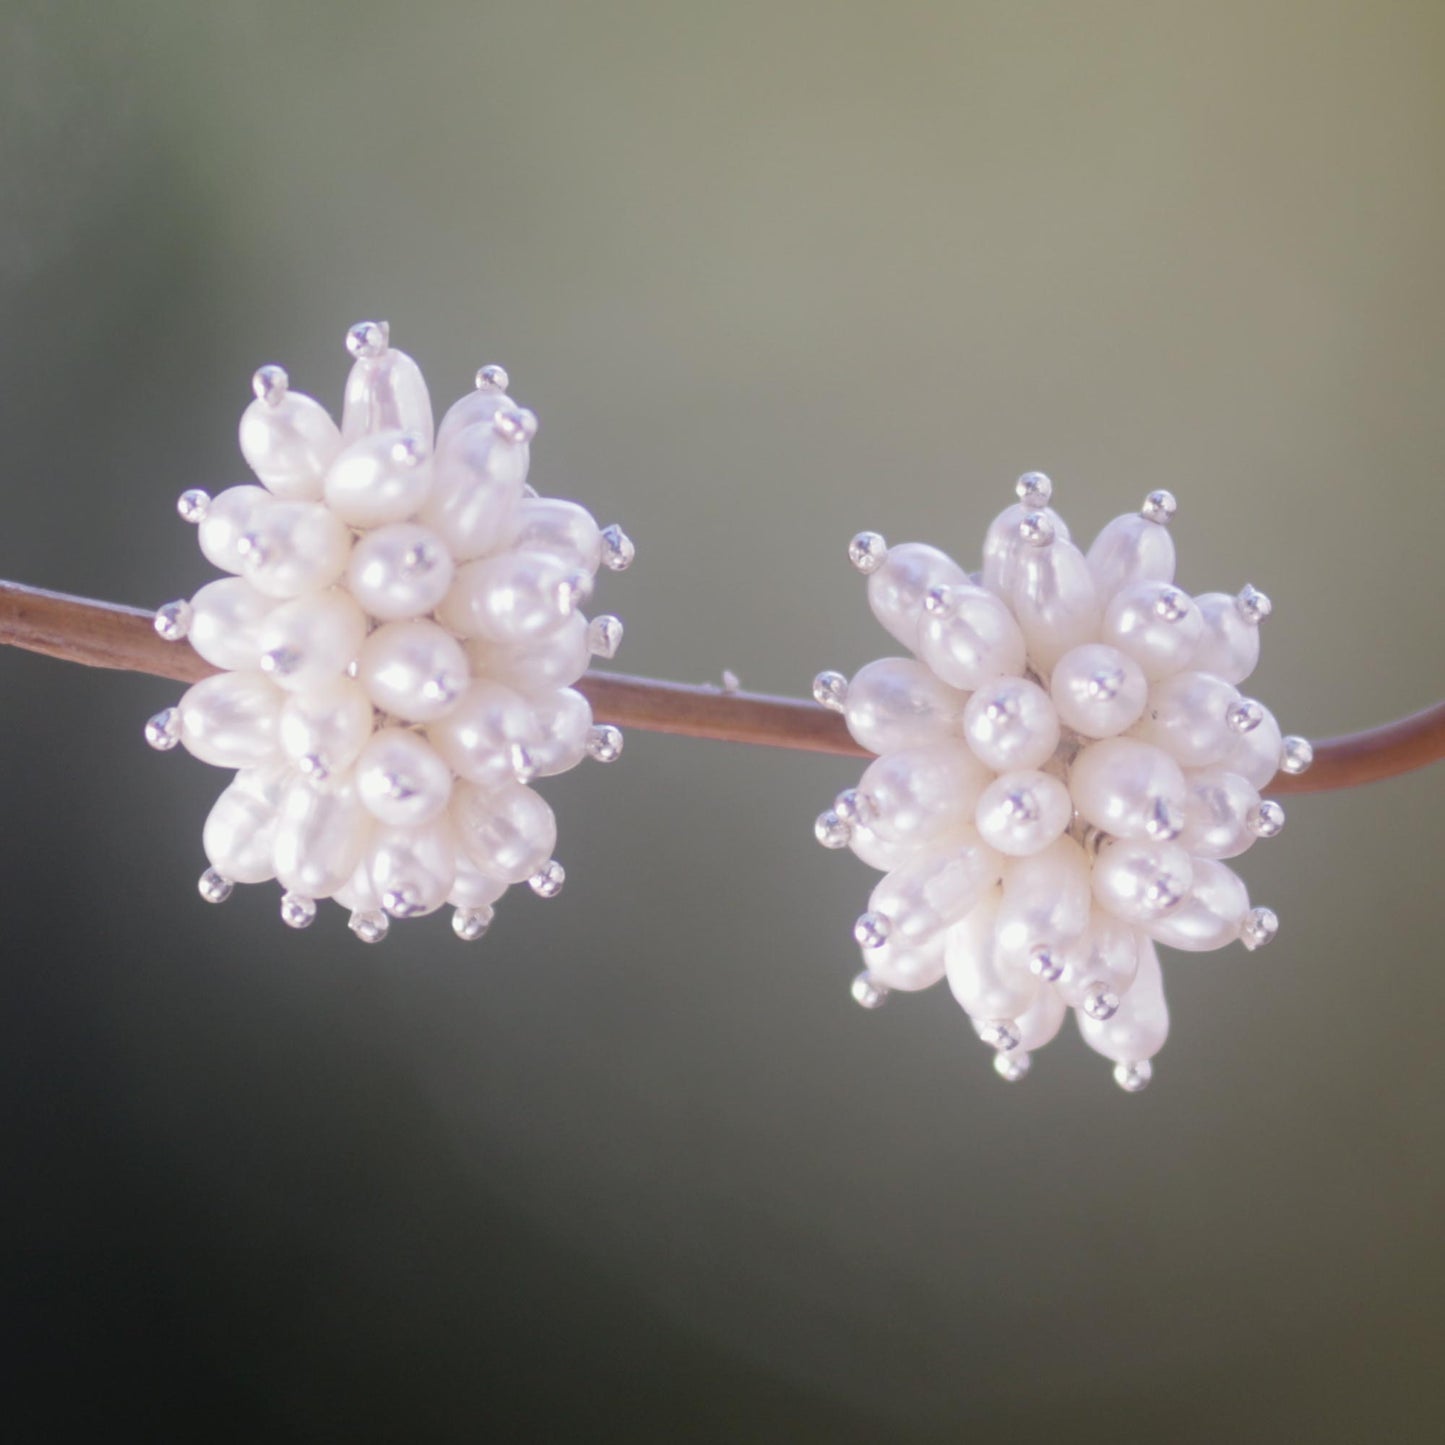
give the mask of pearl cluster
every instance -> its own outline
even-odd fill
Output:
[[[931,545],[888,546],[876,532],[857,535],[849,548],[877,620],[912,656],[871,661],[852,679],[825,671],[813,683],[817,701],[842,713],[853,738],[877,758],[816,822],[817,839],[885,872],[853,930],[867,965],[852,987],[860,1005],[877,1008],[892,990],[919,991],[945,978],[1005,1080],[1018,1080],[1073,1008],[1086,1044],[1115,1063],[1115,1080],[1129,1092],[1145,1087],[1169,1027],[1156,942],[1191,952],[1217,949],[1238,938],[1251,950],[1271,941],[1279,926],[1273,910],[1251,906],[1244,884],[1224,861],[1283,828],[1283,808],[1259,795],[1278,771],[1304,772],[1313,756],[1304,738],[1284,737],[1268,708],[1237,690],[1256,666],[1269,599],[1255,588],[1191,597],[1174,584],[1173,496],[1156,490],[1138,512],[1108,522],[1085,555],[1050,505],[1053,484],[1041,473],[1027,473],[986,535],[982,571],[972,576]]]
[[[568,771],[587,756],[611,762],[623,747],[617,728],[594,725],[588,700],[573,688],[594,656],[613,657],[623,632],[617,617],[582,615],[600,565],[622,571],[634,558],[632,541],[573,502],[539,497],[526,481],[537,417],[511,400],[506,371],[488,365],[435,429],[429,392],[415,360],[390,346],[386,323],[362,322],[347,334],[352,358],[340,427],[317,400],[292,390],[280,366],[261,367],[239,429],[240,449],[260,484],[182,494],[177,511],[197,528],[201,551],[228,576],[158,610],[156,630],[169,641],[184,638],[222,672],[198,683],[146,725],[146,740],[163,751],[179,744],[206,763],[237,770],[205,821],[203,844],[210,864],[198,886],[207,902],[224,902],[235,884],[280,880],[282,920],[294,928],[308,927],[325,897],[350,910],[350,928],[367,943],[384,938],[391,918],[422,916],[450,903],[456,935],[470,941],[487,931],[494,904],[511,884],[525,881],[542,897],[556,896],[566,875],[554,857],[556,819],[531,780]]]

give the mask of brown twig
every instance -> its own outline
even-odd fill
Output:
[[[643,730],[849,756],[868,756],[848,735],[841,716],[810,702],[605,673],[590,673],[579,684],[600,720]],[[145,673],[189,683],[217,672],[185,642],[166,642],[154,631],[153,613],[0,581],[0,643],[87,665]],[[1279,794],[1341,789],[1408,772],[1445,758],[1445,702],[1410,716],[1367,731],[1315,743],[1315,765],[1303,776],[1277,775],[1268,791]]]

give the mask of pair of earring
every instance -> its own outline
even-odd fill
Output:
[[[357,937],[378,943],[392,922],[451,907],[458,937],[479,939],[506,889],[523,881],[544,898],[562,889],[554,816],[532,782],[622,752],[622,737],[574,687],[595,657],[612,658],[623,634],[617,617],[583,615],[600,569],[625,570],[635,549],[620,527],[602,527],[577,503],[539,496],[527,481],[536,417],[511,399],[506,371],[488,365],[436,426],[423,373],[376,321],[347,333],[352,363],[339,424],[276,365],[259,369],[238,435],[257,484],[183,493],[177,508],[224,577],[156,613],[156,630],[220,669],[146,724],[147,741],[235,771],[203,826],[202,898],[222,903],[237,884],[279,880],[283,922],[304,929],[328,896],[346,908]],[[1152,491],[1140,512],[1114,519],[1085,554],[1072,543],[1045,475],[1028,472],[986,536],[982,572],[971,575],[938,549],[859,533],[848,549],[876,618],[909,655],[871,662],[852,679],[821,672],[813,691],[875,760],[815,823],[816,838],[885,872],[853,932],[867,964],[852,986],[863,1007],[946,979],[1005,1079],[1019,1079],[1073,1008],[1087,1043],[1113,1061],[1122,1088],[1143,1088],[1168,1027],[1155,942],[1193,951],[1269,942],[1279,924],[1223,861],[1281,830],[1284,810],[1258,793],[1280,767],[1300,773],[1311,759],[1304,739],[1284,738],[1267,708],[1237,690],[1255,666],[1268,599],[1255,589],[1192,598],[1174,585],[1173,496]]]

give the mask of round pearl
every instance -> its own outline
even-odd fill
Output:
[[[227,577],[206,584],[191,599],[191,619],[187,635],[194,649],[208,662],[228,672],[259,669],[261,648],[258,639],[259,624],[277,604],[276,599],[267,597],[240,577]]]
[[[1068,651],[1054,667],[1051,678],[1051,696],[1061,722],[1086,737],[1101,738],[1118,735],[1141,718],[1150,690],[1144,673],[1132,658],[1112,647],[1098,643],[1088,643]]]
[[[1283,743],[1278,722],[1267,708],[1261,708],[1262,716],[1258,724],[1248,732],[1236,737],[1220,765],[1238,774],[1257,789],[1267,788],[1281,766]]]
[[[278,881],[287,890],[313,900],[326,898],[347,884],[362,857],[373,827],[352,786],[344,784],[332,791],[320,791],[304,781],[296,781],[285,790],[275,842],[274,862]]]
[[[361,437],[343,450],[325,476],[325,499],[332,512],[350,526],[368,528],[403,521],[415,514],[425,500],[431,486],[432,470],[425,443],[416,433],[386,432]]]
[[[1098,636],[1101,609],[1093,578],[1083,554],[1070,542],[1058,538],[1046,546],[1028,548],[1020,560],[1018,573],[1008,597],[1025,639],[1030,660],[1041,675],[1048,675],[1065,652]]]
[[[271,493],[287,501],[316,501],[322,494],[322,477],[341,447],[341,436],[326,408],[309,396],[288,390],[274,405],[263,399],[254,400],[243,413],[239,428],[240,450],[253,471]]]
[[[402,620],[428,615],[441,603],[451,585],[454,573],[453,563],[441,538],[429,528],[413,523],[398,523],[377,528],[360,538],[353,549],[347,569],[347,587],[366,612],[378,621]]]
[[[1080,1011],[1077,1017],[1081,1036],[1089,1047],[1106,1058],[1121,1064],[1137,1064],[1149,1060],[1162,1048],[1168,1037],[1169,1017],[1163,989],[1162,973],[1153,944],[1146,938],[1140,938],[1138,954],[1138,971],[1132,986],[1122,999],[1118,1010],[1108,1019],[1095,1019]]]
[[[1171,583],[1174,577],[1176,561],[1174,542],[1168,528],[1137,513],[1118,516],[1104,527],[1089,548],[1087,560],[1100,597],[1106,601],[1125,588],[1140,582]]]
[[[995,887],[1002,877],[1003,861],[975,835],[961,843],[923,857],[894,870],[876,884],[869,898],[869,911],[888,920],[887,941],[904,950],[913,949],[969,915],[988,889]]]
[[[1126,922],[1137,924],[1152,923],[1179,905],[1187,895],[1193,880],[1193,864],[1187,852],[1175,843],[1119,839],[1105,842],[1100,848],[1092,873],[1093,895],[1099,906]]]
[[[1167,750],[1183,767],[1206,767],[1219,762],[1231,751],[1239,736],[1228,723],[1229,710],[1240,698],[1234,686],[1209,673],[1187,671],[1153,684],[1143,717],[1135,729],[1136,737]]]
[[[1086,821],[1109,834],[1118,837],[1150,838],[1182,825],[1188,788],[1182,770],[1167,753],[1148,744],[1129,738],[1112,738],[1092,743],[1080,750],[1070,768],[1069,785],[1075,807]]]
[[[868,602],[877,620],[898,642],[911,651],[917,652],[926,597],[932,589],[942,586],[957,588],[968,584],[967,576],[953,560],[937,549],[925,544],[906,543],[889,549],[883,562],[868,576],[867,587]]]
[[[1080,1007],[1092,988],[1102,985],[1121,997],[1128,992],[1137,974],[1139,959],[1139,935],[1134,927],[1097,908],[1092,911],[1089,927],[1083,935],[1062,952],[1063,973],[1057,982],[1057,990],[1070,1006]]]
[[[202,836],[203,848],[210,863],[222,876],[234,883],[262,883],[274,877],[273,852],[281,802],[290,773],[283,766],[243,769],[217,799],[206,820]]]
[[[430,722],[445,715],[467,686],[469,676],[466,658],[457,640],[435,623],[427,621],[403,621],[384,624],[366,639],[359,657],[358,678],[376,706],[384,712],[410,722]]]
[[[964,710],[964,736],[977,757],[993,772],[1007,772],[1039,768],[1052,757],[1058,745],[1060,734],[1058,715],[1047,693],[1036,683],[1018,676],[991,680],[972,695]]]
[[[556,557],[571,570],[595,574],[601,564],[603,544],[600,529],[590,513],[575,502],[555,498],[524,497],[517,507],[513,527],[506,546],[513,550],[544,553]]]
[[[1248,826],[1249,815],[1260,803],[1259,793],[1246,779],[1237,774],[1218,769],[1194,772],[1188,779],[1188,793],[1184,808],[1184,828],[1178,842],[1197,858],[1225,859],[1242,854],[1256,841],[1256,835]]]
[[[465,428],[450,437],[444,450],[439,438],[432,491],[420,513],[420,520],[437,532],[458,561],[469,560],[493,553],[501,547],[514,528],[516,513],[522,500],[527,470],[527,444],[512,444],[497,436],[489,424]]]
[[[332,678],[302,693],[293,692],[286,697],[279,719],[279,739],[282,752],[315,784],[322,784],[347,772],[373,731],[373,708],[358,682],[343,675]]]
[[[1058,779],[1038,770],[1003,774],[983,790],[976,809],[976,824],[980,834],[990,846],[1009,856],[1037,854],[1065,832],[1073,818],[1073,806],[1067,789]]]
[[[426,824],[444,812],[450,800],[453,783],[452,771],[429,743],[415,733],[398,727],[378,730],[364,746],[356,760],[355,781],[357,794],[369,812],[389,827],[411,827]]]
[[[513,748],[533,745],[537,729],[532,709],[523,697],[510,688],[486,677],[473,682],[459,697],[454,707],[442,718],[430,724],[427,731],[431,744],[446,762],[461,778],[490,787],[511,781],[515,768]]]
[[[277,752],[277,730],[283,695],[259,672],[233,672],[214,675],[192,686],[177,703],[181,743],[198,759],[216,766],[240,769],[272,762]]]
[[[563,688],[538,700],[533,707],[534,736],[525,747],[537,776],[544,777],[561,774],[578,765],[588,754],[588,743],[593,721],[592,709],[585,696],[571,688]]]
[[[557,628],[531,643],[520,646],[504,646],[482,639],[470,640],[465,647],[474,674],[496,680],[529,696],[571,685],[584,675],[590,664],[587,619],[575,612]]]
[[[351,546],[350,532],[334,514],[320,503],[276,501],[252,511],[247,529],[236,545],[242,556],[242,573],[257,590],[271,597],[288,598],[329,587],[341,578]]]
[[[1039,990],[1038,981],[1028,970],[1001,954],[997,924],[1000,903],[996,892],[985,897],[965,919],[948,930],[944,953],[947,980],[952,994],[969,1017],[980,1022],[1018,1019],[1032,1004]]]
[[[443,906],[454,884],[456,873],[456,845],[449,823],[442,817],[429,824],[404,828],[389,828],[376,832],[365,858],[371,886],[389,915],[400,918],[421,917]]]
[[[1134,659],[1148,679],[1155,681],[1196,665],[1193,660],[1204,629],[1203,619],[1197,602],[1168,582],[1142,582],[1123,588],[1110,601],[1104,614],[1102,640]]]
[[[364,437],[390,432],[412,433],[429,444],[433,434],[433,416],[428,389],[419,365],[405,352],[389,347],[378,355],[362,355],[354,362],[344,391],[341,437],[348,445]]]
[[[1089,923],[1091,912],[1089,864],[1083,850],[1071,839],[1063,836],[1038,853],[1014,861],[1006,876],[997,921],[1000,954],[1021,969],[1027,970],[1037,948],[1061,948],[1084,932]]]
[[[1049,508],[1036,509],[1020,504],[1015,504],[1008,507],[993,520],[985,536],[981,577],[984,586],[1001,597],[1008,598],[1017,579],[1021,559],[1033,544],[1026,540],[1022,529],[1026,518],[1042,516],[1042,530],[1057,539],[1070,540],[1070,532],[1062,517]]]
[[[990,780],[987,771],[962,743],[945,743],[897,751],[877,759],[864,771],[858,791],[870,800],[876,815],[864,821],[875,833],[888,840],[923,839],[936,836],[972,819],[979,795]]]
[[[1244,884],[1224,863],[1208,858],[1195,858],[1193,866],[1193,886],[1183,903],[1164,917],[1144,925],[1149,935],[1159,942],[1186,951],[1211,951],[1225,946],[1236,938],[1249,908],[1249,898]]]
[[[918,629],[918,655],[943,681],[953,687],[971,692],[999,676],[1016,676],[1024,670],[1026,650],[1023,634],[1008,607],[994,593],[967,585],[950,588],[944,608],[931,612],[926,608]]]
[[[579,575],[562,560],[538,553],[508,553],[467,563],[458,569],[452,587],[438,610],[438,617],[457,633],[509,646],[529,643],[562,625],[575,610],[575,580]]]
[[[511,883],[522,882],[531,877],[553,854],[556,842],[556,822],[551,810],[541,797],[525,785],[513,782],[488,791],[466,782],[457,788],[451,814],[463,846],[478,869],[489,876]]]
[[[942,684],[924,665],[911,659],[885,658],[865,664],[848,685],[843,711],[850,734],[862,747],[875,754],[943,741],[958,734],[966,696]]]
[[[198,527],[198,542],[204,556],[216,567],[233,574],[239,574],[245,565],[239,542],[249,532],[252,526],[274,503],[275,499],[260,486],[246,485],[228,488],[212,499]]]
[[[1240,605],[1237,597],[1222,593],[1210,593],[1197,598],[1201,619],[1201,638],[1190,666],[1215,674],[1233,684],[1241,683],[1251,675],[1257,665],[1260,653],[1260,632],[1258,619],[1250,616]]]
[[[342,674],[357,657],[366,636],[366,618],[354,600],[341,590],[330,590],[304,595],[273,608],[257,629],[261,668],[279,687],[292,692],[308,691]]]

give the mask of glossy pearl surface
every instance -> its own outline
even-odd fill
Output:
[[[283,602],[268,613],[257,629],[261,669],[276,685],[289,692],[303,692],[329,682],[343,673],[357,658],[367,631],[366,616],[354,600],[344,591],[330,589]]]
[[[1038,684],[1021,677],[1008,677],[989,682],[970,697],[964,711],[963,732],[976,758],[996,773],[1040,768],[1053,755],[1060,738],[1059,716],[1047,693]]]
[[[427,722],[442,717],[456,702],[470,680],[466,657],[458,640],[438,624],[424,620],[388,623],[373,631],[362,646],[357,675],[375,705],[384,712],[411,722]]]
[[[191,617],[187,638],[203,659],[229,672],[259,669],[261,649],[258,633],[259,625],[278,603],[276,599],[265,596],[240,577],[228,577],[206,584],[191,598]]]
[[[882,564],[868,576],[867,591],[869,605],[879,623],[901,644],[913,652],[917,649],[927,595],[936,587],[966,585],[968,580],[962,569],[941,551],[925,544],[903,544],[889,550]]]
[[[397,431],[361,437],[342,451],[325,476],[325,500],[334,515],[350,526],[370,528],[406,520],[418,511],[431,489],[432,469],[426,441],[417,434]]]
[[[878,754],[947,740],[959,734],[966,695],[941,683],[927,667],[911,659],[885,658],[866,664],[849,683],[843,712],[851,735],[863,747]]]
[[[1062,835],[1072,820],[1073,806],[1068,789],[1056,778],[1039,770],[1001,774],[983,790],[976,808],[976,825],[983,839],[1001,853],[1012,856],[1023,856],[1038,853]]]
[[[288,598],[329,587],[339,579],[345,567],[352,539],[345,525],[319,502],[277,502],[251,509],[246,529],[235,545],[241,556],[240,572],[259,591],[274,598]]]
[[[489,791],[466,782],[457,788],[451,813],[462,845],[477,868],[489,876],[511,883],[524,882],[553,855],[556,843],[556,823],[551,810],[541,796],[522,783],[512,782]]]
[[[278,753],[278,724],[284,695],[259,672],[219,673],[192,686],[177,703],[181,744],[197,758],[212,765],[238,769],[248,768],[271,762]]]
[[[1142,715],[1148,696],[1148,683],[1141,668],[1131,657],[1119,650],[1100,643],[1085,643],[1064,654],[1052,669],[1051,694],[1061,723],[1086,737],[1101,738],[1117,735],[1133,725]]]
[[[274,404],[260,398],[252,402],[243,414],[238,432],[241,452],[261,483],[274,495],[285,500],[314,501],[321,497],[323,475],[340,448],[341,438],[338,428],[323,406],[309,396],[289,391]]]
[[[418,734],[407,729],[384,728],[371,735],[356,760],[355,773],[357,795],[369,812],[381,822],[391,827],[410,827],[428,823],[446,811],[454,784],[452,770],[432,746]]]
[[[416,523],[396,523],[371,530],[356,543],[347,566],[346,585],[360,607],[371,617],[379,621],[394,621],[422,617],[432,613],[448,593],[455,570],[449,551],[435,532]]]

